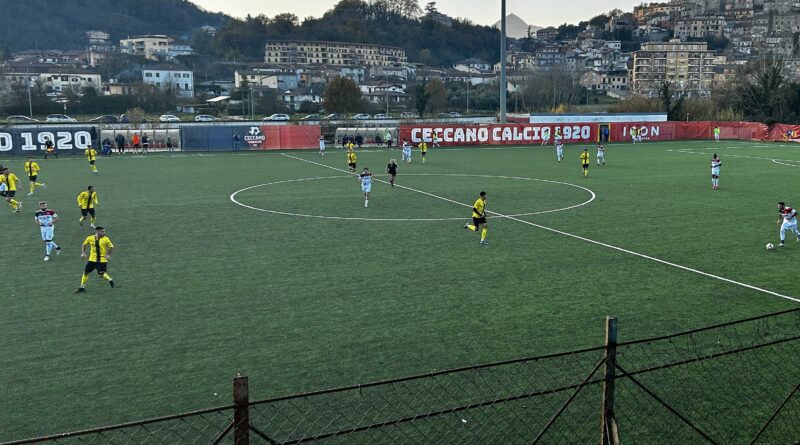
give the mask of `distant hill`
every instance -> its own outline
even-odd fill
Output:
[[[226,15],[205,11],[187,0],[13,0],[3,2],[2,14],[0,14],[0,50],[18,51],[28,49],[83,49],[87,44],[86,31],[97,30],[109,32],[113,43],[118,44],[119,39],[134,35],[154,33],[180,37],[203,25],[220,26],[229,20]]]
[[[511,13],[506,16],[506,29],[508,37],[517,38],[523,38],[527,36],[529,26],[525,21],[515,14]],[[532,33],[541,28],[537,26],[530,25],[531,31]],[[496,29],[500,29],[500,20],[493,25]]]

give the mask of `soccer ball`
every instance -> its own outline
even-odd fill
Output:
[[[768,250],[772,250],[774,249],[774,245],[771,243],[767,243],[766,245],[766,249]]]

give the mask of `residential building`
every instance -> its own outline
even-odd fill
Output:
[[[102,83],[101,76],[87,71],[79,70],[73,70],[65,71],[61,70],[57,67],[49,67],[51,68],[38,69],[34,73],[31,69],[29,72],[19,71],[0,74],[0,78],[4,88],[10,87],[15,84],[20,85],[25,85],[39,83],[46,92],[60,94],[69,91],[75,93],[79,93],[85,88],[92,88],[100,92],[102,89]]]
[[[389,66],[408,63],[405,50],[401,48],[361,43],[314,41],[268,41],[265,46],[265,63],[309,64],[326,64],[351,66],[355,65],[366,66]]]
[[[127,54],[139,56],[143,56],[149,60],[154,60],[165,59],[168,57],[170,38],[165,35],[144,35],[120,40],[120,50],[123,54]]]
[[[585,73],[581,79],[581,85],[589,89],[597,91],[620,90],[627,90],[630,82],[628,70],[592,70]]]
[[[704,17],[695,17],[676,21],[674,27],[674,37],[678,39],[685,40],[691,38],[700,39],[708,37],[722,37],[726,22],[724,16],[706,16]]]
[[[536,39],[547,42],[553,42],[557,40],[559,33],[557,28],[553,27],[546,27],[536,31]]]
[[[176,68],[169,65],[158,65],[147,67],[142,70],[142,79],[143,83],[155,86],[163,90],[171,89],[175,95],[184,98],[192,98],[194,95],[194,84],[193,71]]]
[[[636,93],[649,96],[656,96],[662,84],[668,81],[674,86],[675,90],[690,95],[697,94],[706,96],[710,93],[714,76],[714,51],[708,50],[706,42],[682,42],[676,38],[668,42],[654,42],[642,43],[641,50],[634,53],[633,66],[633,89]]]
[[[492,70],[492,64],[489,63],[480,59],[471,58],[459,61],[458,61],[453,64],[453,69],[464,72],[478,73],[490,71]]]

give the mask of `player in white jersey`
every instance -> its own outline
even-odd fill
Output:
[[[363,172],[359,175],[358,179],[361,184],[361,188],[365,199],[364,207],[368,207],[369,195],[371,191],[372,179],[372,173],[367,169],[369,168],[364,168]]]
[[[636,135],[636,139],[638,143],[641,143],[642,141],[642,130],[641,128],[637,128]]]
[[[713,157],[711,161],[711,169],[712,185],[712,189],[719,189],[719,181],[720,171],[722,163],[721,159],[719,159],[717,154],[713,154]]]
[[[784,202],[779,202],[779,215],[778,224],[780,228],[780,247],[784,247],[786,231],[790,231],[796,235],[798,243],[800,240],[800,231],[798,231],[797,216],[797,210],[786,206]]]
[[[629,133],[631,137],[632,143],[634,143],[634,145],[637,141],[637,131],[635,127],[631,127],[629,131]]]
[[[320,136],[319,141],[319,152],[320,156],[324,156],[326,147],[325,144],[325,140],[324,136]]]
[[[602,143],[598,143],[597,150],[597,165],[600,166],[602,160],[602,165],[605,165],[605,151],[604,147]]]
[[[559,137],[557,140],[556,138],[556,151],[557,161],[560,162],[562,161],[564,157],[563,142]]]
[[[440,148],[440,139],[438,130],[437,130],[433,132],[433,136],[431,148]]]
[[[545,127],[541,129],[541,137],[542,141],[541,145],[543,146],[549,143],[551,133],[549,128]]]
[[[401,161],[406,161],[407,163],[411,163],[412,150],[412,146],[409,144],[407,140],[404,140],[402,146],[402,154]]]
[[[47,204],[44,200],[39,203],[40,209],[35,214],[35,222],[40,228],[42,240],[44,241],[46,253],[43,261],[49,261],[53,248],[56,252],[56,255],[60,254],[61,248],[53,241],[54,235],[54,224],[59,221],[59,218],[55,211],[47,208]]]

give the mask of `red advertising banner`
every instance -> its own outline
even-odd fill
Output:
[[[800,142],[800,126],[796,125],[780,124],[774,124],[768,128],[768,140],[778,142]]]
[[[434,134],[438,134],[440,145],[496,145],[529,144],[541,143],[546,140],[553,141],[557,129],[565,143],[584,143],[598,140],[598,124],[507,124],[471,125],[447,124],[421,124],[419,125],[400,125],[400,140],[406,140],[415,145],[422,141],[433,142]]]
[[[251,150],[303,149],[318,147],[321,133],[321,128],[317,125],[262,125],[260,126],[252,126],[246,133],[243,138],[244,144]]]

